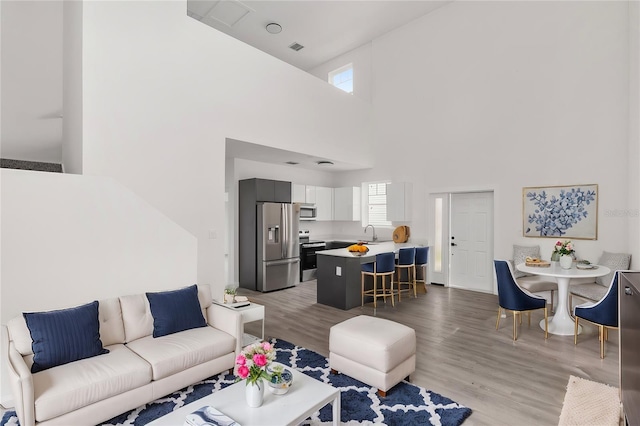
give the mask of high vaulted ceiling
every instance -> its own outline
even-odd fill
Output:
[[[418,0],[409,1],[399,0],[291,0],[277,1],[267,0],[249,1],[227,0],[188,0],[187,4],[189,16],[301,69],[308,71],[334,58],[361,46],[382,35],[422,16],[452,1]],[[274,34],[267,32],[266,27],[270,23],[278,23],[282,29],[280,33]],[[295,42],[305,47],[296,52],[288,47]]]

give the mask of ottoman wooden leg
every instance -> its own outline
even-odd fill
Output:
[[[385,391],[381,391],[383,390],[378,389],[377,394],[381,397],[385,397],[387,396],[387,392]]]
[[[330,371],[331,374],[338,374],[338,371],[332,368]]]

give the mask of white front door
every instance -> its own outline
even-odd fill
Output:
[[[450,215],[451,219],[450,238],[450,263],[449,286],[459,288],[492,293],[493,287],[493,192],[474,192],[472,193],[455,193],[451,195],[451,204]]]

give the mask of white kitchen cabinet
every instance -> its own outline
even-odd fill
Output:
[[[292,183],[292,202],[295,203],[306,203],[306,186],[304,185]]]
[[[317,187],[315,186],[306,185],[305,190],[305,197],[306,201],[304,202],[308,203],[315,204],[317,199]]]
[[[361,191],[360,187],[342,187],[334,189],[333,220],[340,221],[358,221],[361,217]]]
[[[321,187],[315,187],[316,220],[319,221],[329,221],[333,220],[333,188]]]
[[[386,191],[386,195],[387,199],[386,203],[387,211],[387,220],[394,222],[402,222],[411,220],[411,214],[412,184],[410,183],[402,182],[400,183],[393,183],[387,184]]]

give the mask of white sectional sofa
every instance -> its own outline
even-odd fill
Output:
[[[15,405],[21,426],[40,425],[91,425],[96,424],[206,378],[233,369],[236,355],[240,351],[242,327],[240,313],[213,303],[209,286],[197,286],[197,297],[206,325],[154,338],[154,318],[146,294],[133,295],[98,301],[99,340],[108,353],[77,360],[32,373],[34,358],[32,335],[24,316],[13,318],[7,325],[8,346],[7,362]]]

